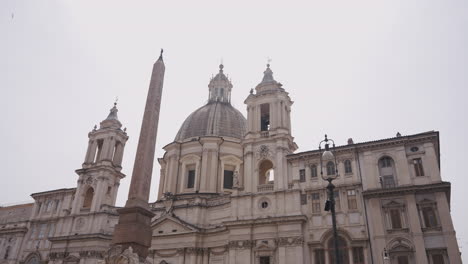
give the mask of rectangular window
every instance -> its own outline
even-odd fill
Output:
[[[345,173],[352,173],[352,167],[351,162],[350,160],[346,160],[344,163],[345,169]]]
[[[300,179],[298,180],[301,182],[305,182],[306,180],[305,173],[305,169],[300,169],[299,172]]]
[[[313,165],[309,168],[311,168],[311,178],[317,178],[318,174],[317,173],[317,166],[315,165]]]
[[[48,237],[52,237],[54,235],[55,227],[55,223],[52,223],[49,228],[48,235]]]
[[[189,171],[188,169],[187,180],[187,188],[194,188],[195,180],[195,170],[190,169]]]
[[[397,264],[409,264],[408,256],[398,256],[397,259]]]
[[[341,211],[341,206],[340,195],[339,191],[334,191],[335,207],[335,211]]]
[[[347,191],[348,203],[348,209],[351,210],[355,210],[357,209],[357,205],[356,194],[355,190],[349,190]]]
[[[425,227],[429,228],[438,226],[436,215],[434,210],[433,207],[425,207],[423,208],[422,209],[422,213]]]
[[[45,234],[45,231],[47,227],[47,224],[41,224],[40,227],[39,231],[38,238],[43,238]]]
[[[42,204],[43,203],[39,202],[37,204],[37,209],[36,214],[40,214],[39,213],[41,209]]]
[[[353,258],[353,264],[365,264],[364,257],[363,247],[354,247],[352,248]]]
[[[313,263],[318,264],[325,264],[325,254],[323,249],[316,249],[314,252],[315,258],[314,256],[315,262]]]
[[[312,202],[312,212],[315,213],[320,213],[321,211],[320,206],[321,208],[320,201],[320,197],[319,193],[313,193],[311,194]]]
[[[443,255],[441,254],[433,254],[432,257],[432,264],[445,264]]]
[[[259,259],[260,264],[270,264],[270,257],[268,256],[261,256]]]
[[[301,201],[301,205],[303,205],[307,204],[307,194],[301,194],[300,199]]]
[[[422,159],[420,158],[415,158],[417,159],[413,159],[413,163],[415,171],[415,175],[418,176],[424,176],[423,166],[422,163]]]
[[[54,212],[57,212],[60,200],[59,202],[59,200],[55,200],[55,207]]]
[[[398,229],[402,228],[402,224],[401,217],[400,209],[390,209],[389,212],[390,213],[391,225],[392,229]]]
[[[228,170],[224,170],[224,175],[223,188],[228,189],[232,189],[233,187],[233,179],[234,171]]]

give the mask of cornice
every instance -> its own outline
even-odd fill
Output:
[[[364,142],[346,145],[338,146],[335,148],[336,154],[354,152],[357,150],[360,151],[366,151],[370,150],[383,148],[397,146],[404,146],[410,144],[432,141],[436,140],[438,143],[439,133],[435,131],[431,131],[418,134],[397,137]],[[307,159],[319,158],[319,149],[312,150],[293,154],[286,155],[288,160]]]
[[[269,224],[273,224],[286,222],[290,223],[291,222],[306,222],[308,218],[304,215],[295,215],[293,216],[289,216],[273,217],[261,218],[244,220],[240,220],[226,221],[222,223],[226,225],[227,226],[233,226],[248,225]]]
[[[95,239],[108,241],[112,240],[112,235],[108,234],[100,233],[93,233],[91,234],[80,234],[67,236],[49,237],[48,239],[52,242],[68,241],[77,240],[84,240]]]
[[[439,191],[442,192],[450,192],[451,186],[450,182],[441,182],[439,183],[422,185],[418,185],[404,186],[392,188],[384,189],[377,189],[367,190],[362,192],[363,197],[367,199],[379,197],[387,197],[391,196],[408,194],[425,193],[430,193]]]
[[[46,195],[52,195],[62,193],[71,193],[75,191],[77,189],[75,188],[61,188],[63,189],[59,189],[47,191],[30,194],[32,195],[29,195],[35,199],[37,198],[35,197]]]

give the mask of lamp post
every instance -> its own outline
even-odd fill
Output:
[[[335,202],[334,191],[335,187],[332,182],[332,181],[338,177],[338,173],[336,157],[334,154],[335,146],[333,139],[328,139],[327,135],[325,135],[325,139],[319,143],[320,163],[320,171],[322,179],[328,181],[327,189],[328,193],[328,199],[325,204],[325,211],[331,211],[332,219],[334,246],[335,264],[340,264],[341,260],[339,256],[338,241],[338,236],[336,223]],[[324,163],[326,168],[326,175],[324,175],[323,171]],[[322,152],[322,145],[324,145],[325,150]],[[330,143],[333,145],[330,151]],[[332,164],[334,166],[328,166]]]

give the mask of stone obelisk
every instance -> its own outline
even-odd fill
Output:
[[[154,64],[145,107],[138,145],[135,160],[128,197],[125,207],[118,210],[119,216],[119,221],[115,228],[112,244],[121,246],[125,249],[131,246],[134,252],[137,253],[140,259],[145,259],[148,254],[148,250],[151,244],[152,233],[150,225],[153,214],[150,210],[148,204],[152,174],[159,117],[165,67],[162,56],[162,49],[161,54],[158,60]]]

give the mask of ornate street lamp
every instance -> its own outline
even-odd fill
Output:
[[[331,211],[332,219],[334,246],[335,264],[340,264],[341,260],[340,259],[338,245],[338,236],[336,222],[335,203],[334,190],[335,186],[331,182],[338,177],[337,161],[334,153],[335,149],[335,145],[333,140],[327,138],[327,135],[325,135],[325,139],[321,141],[319,145],[320,161],[320,172],[322,179],[328,181],[327,189],[328,193],[328,199],[325,204],[325,211]],[[324,163],[326,168],[326,175],[324,175],[323,171]],[[322,145],[324,145],[325,151],[322,150]],[[330,141],[332,145],[332,147],[330,151]]]

